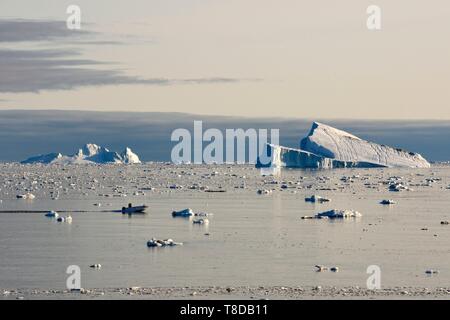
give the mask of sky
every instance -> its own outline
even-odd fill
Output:
[[[0,5],[0,109],[43,109],[152,112],[182,112],[198,114],[262,117],[349,119],[450,119],[450,40],[450,2],[446,0],[422,1],[400,0],[348,0],[344,1],[326,0],[134,0],[122,1],[100,0],[1,0]],[[81,8],[81,31],[66,28],[67,7],[73,3]],[[374,4],[381,8],[381,30],[367,30],[367,7]]]

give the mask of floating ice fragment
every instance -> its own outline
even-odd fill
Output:
[[[395,204],[396,202],[393,200],[387,200],[385,199],[381,201],[380,204],[387,205]]]
[[[257,194],[262,195],[267,195],[272,193],[272,190],[262,189],[258,190],[257,189]]]
[[[201,225],[205,224],[209,224],[209,219],[205,218],[201,218],[199,219],[193,220],[193,224],[201,224]]]
[[[172,246],[183,245],[183,243],[179,242],[175,242],[171,239],[159,240],[155,238],[153,238],[147,242],[147,246],[150,247],[157,247]]]
[[[352,210],[342,210],[334,209],[324,212],[320,213],[316,215],[316,218],[328,218],[332,219],[337,218],[354,218],[363,216],[359,212]]]
[[[48,212],[44,215],[47,217],[52,218],[58,218],[59,216],[59,214],[55,211],[52,210]]]
[[[31,193],[27,193],[25,194],[15,196],[18,198],[16,199],[19,199],[31,200],[35,199],[35,195]]]
[[[172,214],[173,217],[189,217],[193,215],[194,215],[194,213],[192,209],[189,208],[178,211],[173,211]]]
[[[308,202],[316,203],[316,202],[320,203],[332,201],[330,199],[324,198],[320,196],[314,195],[313,196],[305,198],[305,201]]]

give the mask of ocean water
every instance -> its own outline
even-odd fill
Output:
[[[65,289],[67,276],[66,270],[69,265],[78,265],[81,269],[81,283],[83,288],[210,286],[214,285],[253,286],[275,285],[286,286],[366,286],[368,265],[380,266],[382,287],[408,286],[433,288],[450,285],[450,225],[441,225],[441,221],[450,220],[450,167],[443,166],[426,169],[348,169],[326,170],[283,170],[278,177],[262,176],[257,169],[247,166],[179,166],[163,164],[151,164],[131,166],[27,166],[3,164],[1,168],[0,213],[0,288]],[[357,210],[362,213],[362,218],[337,220],[301,220],[302,216],[316,214],[333,208]],[[172,217],[171,211],[190,208],[197,212],[211,213],[209,225],[194,225],[190,219]],[[44,217],[44,213],[23,213],[15,211],[43,211],[52,209],[71,212],[74,221],[69,225]],[[108,211],[119,209],[128,203],[149,205],[148,214],[130,216]],[[146,242],[153,237],[183,242],[182,246],[147,249]],[[386,183],[390,177],[396,177],[410,186],[411,191],[389,192]],[[304,198],[314,194],[330,198],[332,202],[319,204],[305,202]],[[339,267],[339,272],[315,272],[315,264]],[[37,196],[35,200],[19,200],[15,196],[28,190]],[[197,186],[206,186],[213,190],[227,190],[221,193],[208,193]],[[394,199],[397,203],[389,206],[378,204],[383,199]],[[274,189],[270,195],[257,195],[258,189]],[[439,270],[439,274],[431,276],[424,274],[427,269]],[[93,264],[102,264],[101,270],[89,268]]]

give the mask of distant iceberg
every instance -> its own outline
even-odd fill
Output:
[[[83,148],[79,149],[76,154],[69,156],[65,156],[60,153],[53,153],[35,156],[29,158],[21,162],[23,164],[33,164],[37,163],[48,164],[87,164],[91,163],[104,164],[112,163],[121,164],[137,164],[141,163],[139,158],[130,148],[126,148],[122,153],[118,153],[107,149],[107,148],[90,143],[85,145]]]
[[[271,144],[266,144],[265,157],[259,157],[256,167],[280,167],[303,168],[338,168],[357,167],[361,168],[386,167],[395,167],[426,168],[430,167],[430,163],[419,154],[410,152],[363,140],[349,133],[315,121],[308,136],[301,140],[299,149],[290,148]],[[263,158],[267,161],[261,161]]]

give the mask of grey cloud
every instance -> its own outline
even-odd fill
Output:
[[[113,67],[111,63],[88,59],[81,59],[77,58],[81,53],[79,49],[35,49],[31,50],[7,49],[0,49],[0,93],[39,92],[43,90],[68,90],[86,86],[118,85],[129,84],[158,85],[196,84],[235,83],[241,81],[255,81],[240,79],[218,77],[183,79],[147,78],[126,75],[122,70]],[[29,20],[0,20],[0,43],[11,43],[31,41],[38,44],[48,42],[58,45],[77,45],[81,47],[85,45],[119,44],[123,42],[92,38],[95,32],[83,31],[73,31],[66,28],[65,22],[57,21]]]
[[[9,19],[5,20],[0,20],[0,42],[14,42],[37,41],[50,41],[58,38],[62,38],[87,35],[93,33],[82,30],[69,30],[66,25],[65,21],[30,20],[23,19]]]
[[[83,86],[115,85],[128,84],[161,85],[186,84],[193,83],[197,84],[216,83],[230,83],[240,81],[237,79],[226,78],[184,79],[148,78],[133,77],[124,75],[122,71],[113,69],[106,70],[93,68],[96,66],[109,64],[93,60],[68,58],[71,56],[75,56],[80,53],[67,50],[0,50],[0,92],[6,93],[33,92],[38,92],[42,90],[67,90]]]

